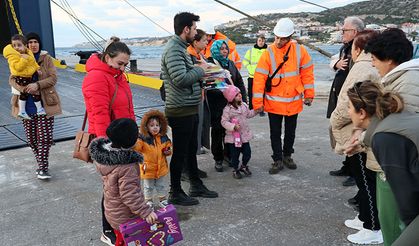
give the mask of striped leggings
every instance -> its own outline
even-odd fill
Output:
[[[54,117],[50,117],[48,118],[44,115],[38,115],[34,114],[29,116],[33,119],[31,120],[22,120],[25,132],[28,142],[28,144],[31,148],[35,156],[38,166],[38,170],[48,171],[49,162],[48,161],[50,148],[53,142],[53,133]]]

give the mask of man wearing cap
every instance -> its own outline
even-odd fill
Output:
[[[236,44],[226,36],[220,32],[216,31],[213,27],[206,30],[208,43],[206,47],[203,52],[206,58],[210,57],[211,53],[210,49],[212,45],[215,40],[221,40],[225,41],[229,49],[229,53],[228,58],[229,59],[233,61],[238,70],[240,70],[242,66],[242,62],[240,57],[236,49]]]
[[[282,18],[277,23],[274,29],[275,39],[274,43],[268,46],[267,50],[263,53],[259,61],[254,75],[253,88],[253,106],[255,110],[263,107],[264,111],[268,112],[270,128],[271,145],[273,152],[272,158],[273,162],[269,172],[271,174],[275,174],[284,168],[284,164],[288,169],[296,169],[297,167],[291,156],[294,151],[293,147],[298,114],[303,110],[303,104],[310,106],[314,97],[314,83],[313,64],[310,56],[304,47],[291,39],[295,31],[293,22],[288,18]],[[285,127],[284,136],[284,143],[282,146],[281,137],[281,131],[283,118]]]

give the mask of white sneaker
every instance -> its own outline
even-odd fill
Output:
[[[18,112],[18,117],[22,119],[28,120],[32,120],[32,118],[25,112],[20,112],[19,114]]]
[[[160,208],[164,208],[169,205],[168,201],[166,199],[161,201],[160,201],[158,205],[159,205]]]
[[[37,115],[46,115],[46,110],[45,112],[44,108],[39,108],[41,109],[37,110]]]
[[[375,231],[363,228],[361,230],[354,234],[349,235],[347,236],[347,240],[355,244],[382,244],[383,242],[383,238],[381,230]]]
[[[359,230],[363,229],[363,222],[359,220],[358,214],[354,219],[350,220],[345,220],[344,225],[350,228],[354,229]]]

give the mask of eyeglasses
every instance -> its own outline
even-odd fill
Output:
[[[367,105],[363,98],[362,97],[359,91],[359,89],[361,86],[363,82],[358,82],[354,84],[354,89],[360,99],[364,105],[365,106]]]
[[[342,33],[344,33],[350,31],[355,31],[355,29],[342,29],[342,31],[341,29]]]

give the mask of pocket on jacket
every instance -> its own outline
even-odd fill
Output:
[[[53,106],[58,104],[59,102],[59,98],[57,93],[55,89],[51,88],[43,90],[41,92],[43,95],[45,102],[48,106]]]
[[[300,85],[298,85],[295,89],[298,93],[299,94],[303,93],[304,91],[304,87],[301,83]]]

